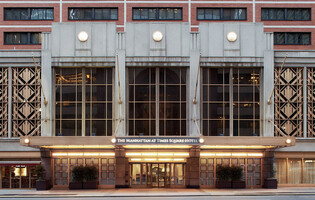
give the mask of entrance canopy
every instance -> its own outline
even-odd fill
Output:
[[[295,145],[295,137],[260,137],[244,136],[240,137],[222,136],[213,136],[191,137],[127,137],[91,136],[87,137],[69,136],[56,136],[52,137],[40,136],[35,136],[33,137],[20,137],[20,145],[37,148],[60,149],[112,149],[116,146],[121,146],[128,149],[161,148],[168,149],[177,148],[188,149],[192,147],[200,146],[201,149],[266,149],[287,147]]]

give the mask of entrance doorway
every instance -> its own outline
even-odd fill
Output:
[[[138,187],[149,187],[158,188],[179,187],[184,187],[184,171],[185,163],[131,163],[130,166],[130,182],[131,186]]]

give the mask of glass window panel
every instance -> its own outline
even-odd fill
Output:
[[[288,184],[300,184],[301,182],[301,159],[289,159],[288,162],[288,180]]]
[[[240,128],[239,136],[254,136],[253,127],[253,121],[245,120],[241,120],[239,121],[240,125],[239,130]]]
[[[171,86],[167,86],[166,89],[166,101],[180,101],[180,97],[181,97],[180,93],[180,89],[181,87],[177,85],[169,85]]]
[[[304,159],[303,176],[303,183],[306,184],[315,184],[315,160],[313,159]]]
[[[180,82],[180,68],[176,68],[168,69],[170,68],[165,68],[166,76],[166,84],[179,84]]]
[[[167,120],[166,123],[166,128],[167,126],[166,132],[166,136],[178,136],[182,135],[180,131],[180,121],[178,120]]]
[[[135,135],[140,136],[146,136],[150,135],[149,120],[136,120],[135,123]]]
[[[207,123],[209,123],[209,136],[229,136],[229,125],[228,120],[211,120]]]
[[[156,19],[157,19],[157,9],[149,9],[149,19],[153,20]]]
[[[136,85],[135,88],[135,101],[149,101],[150,89],[149,91],[150,87],[146,85],[147,86],[142,86]]]

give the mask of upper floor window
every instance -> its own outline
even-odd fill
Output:
[[[144,68],[136,67],[138,68],[128,68],[129,78],[129,86],[128,90],[129,94],[128,111],[128,128],[129,136],[137,136],[141,135],[150,136],[183,136],[187,135],[187,125],[186,92],[187,87],[186,82],[186,68]]]
[[[311,19],[311,9],[309,8],[262,8],[261,11],[261,20],[274,20],[293,21],[310,21]]]
[[[52,8],[4,8],[4,20],[53,20],[54,18],[54,9]]]
[[[133,8],[132,14],[133,18],[133,20],[182,20],[182,8]]]
[[[112,88],[112,77],[113,70],[110,68],[56,68],[55,72],[56,80],[56,102],[55,106],[56,120],[56,136],[111,136],[112,134]]]
[[[74,8],[69,8],[68,11],[68,19],[71,20],[118,20],[118,8],[81,8],[78,7]]]
[[[260,135],[260,68],[203,68],[202,71],[202,131],[203,135],[208,136],[256,136]]]
[[[274,35],[274,44],[277,45],[310,45],[311,43],[311,33],[299,32],[275,32]]]
[[[34,45],[41,44],[41,33],[35,32],[5,32],[4,35],[4,44],[7,45]]]
[[[247,18],[247,9],[245,8],[197,8],[197,20],[246,20]]]

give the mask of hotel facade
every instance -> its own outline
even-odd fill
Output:
[[[277,177],[279,186],[311,186],[315,184],[315,47],[315,3],[311,1],[168,1],[40,1],[33,1],[1,1],[0,30],[0,144],[0,188],[34,188],[36,179],[34,169],[37,164],[42,164],[46,171],[46,178],[54,188],[67,188],[72,179],[71,168],[80,165],[95,165],[98,170],[99,188],[141,187],[146,188],[210,188],[216,185],[216,166],[221,165],[237,165],[243,168],[243,178],[248,188],[261,188],[265,178]]]

